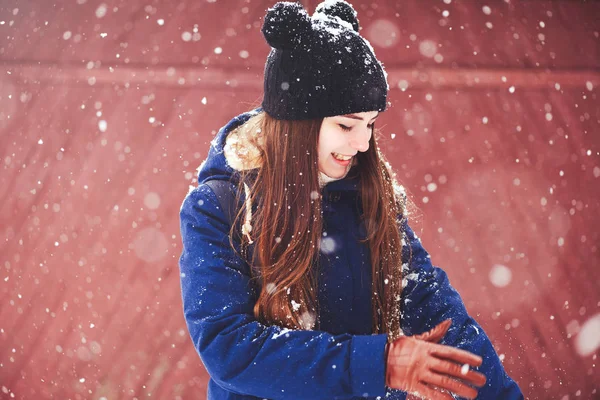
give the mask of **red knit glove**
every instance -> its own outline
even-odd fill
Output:
[[[477,390],[468,385],[482,387],[486,381],[485,376],[478,372],[469,370],[469,365],[480,366],[483,358],[469,352],[449,346],[437,344],[445,335],[451,324],[451,320],[447,319],[429,331],[412,337],[403,336],[386,346],[387,358],[386,367],[386,385],[392,388],[399,389],[431,400],[450,400],[454,399],[446,391],[452,392],[459,396],[474,399],[477,395]]]

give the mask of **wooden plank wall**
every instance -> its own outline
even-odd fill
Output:
[[[215,132],[235,114],[252,108],[261,97],[263,63],[269,50],[259,31],[265,10],[275,2],[251,0],[154,2],[106,0],[58,2],[9,0],[0,4],[0,388],[0,398],[39,399],[204,398],[207,376],[188,336],[182,316],[177,262],[181,251],[178,211]],[[597,94],[600,83],[600,3],[591,1],[497,1],[493,2],[415,0],[357,3],[361,27],[389,72],[391,108],[380,118],[380,144],[418,208],[412,220],[435,264],[445,268],[469,309],[489,334],[507,370],[531,399],[598,398],[600,375],[597,359],[600,333],[599,237],[600,215],[600,105]],[[317,1],[303,2],[312,13]]]

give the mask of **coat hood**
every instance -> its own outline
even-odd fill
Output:
[[[221,180],[230,181],[237,185],[239,181],[239,172],[243,170],[258,170],[261,164],[260,152],[259,148],[262,144],[261,126],[257,123],[259,114],[264,111],[261,106],[255,109],[236,116],[220,129],[216,136],[211,142],[208,157],[198,168],[198,183],[202,184],[210,180]],[[332,191],[349,191],[358,192],[359,180],[356,174],[350,173],[356,164],[354,164],[345,178],[335,180],[320,172],[319,182],[324,195]],[[250,233],[252,229],[252,206],[250,196],[252,183],[255,179],[250,179],[250,185],[244,184],[245,217],[242,227],[242,234],[247,236],[249,244],[253,243]]]

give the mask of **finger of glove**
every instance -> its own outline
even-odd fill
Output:
[[[468,364],[474,366],[480,366],[482,363],[482,358],[479,356],[467,351],[449,346],[437,344],[429,344],[432,346],[431,353],[432,354],[441,358],[447,359],[461,364]]]
[[[450,395],[431,388],[425,384],[419,383],[416,387],[416,391],[410,393],[421,398],[433,400],[453,400],[453,397]]]
[[[430,363],[430,369],[436,372],[456,377],[467,382],[475,386],[481,387],[486,384],[486,379],[485,375],[479,372],[468,369],[469,370],[463,370],[462,366],[455,363],[444,360],[434,358]]]
[[[475,389],[448,376],[435,373],[430,373],[423,379],[428,383],[440,388],[445,389],[459,396],[471,399],[474,399],[478,393]]]
[[[452,319],[447,319],[430,330],[422,334],[416,335],[415,334],[414,338],[434,343],[438,343],[446,334],[452,322]]]

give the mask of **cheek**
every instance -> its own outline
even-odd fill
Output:
[[[336,150],[344,146],[345,138],[343,134],[334,129],[322,129],[319,136],[318,151],[320,157],[328,156],[331,152]]]

